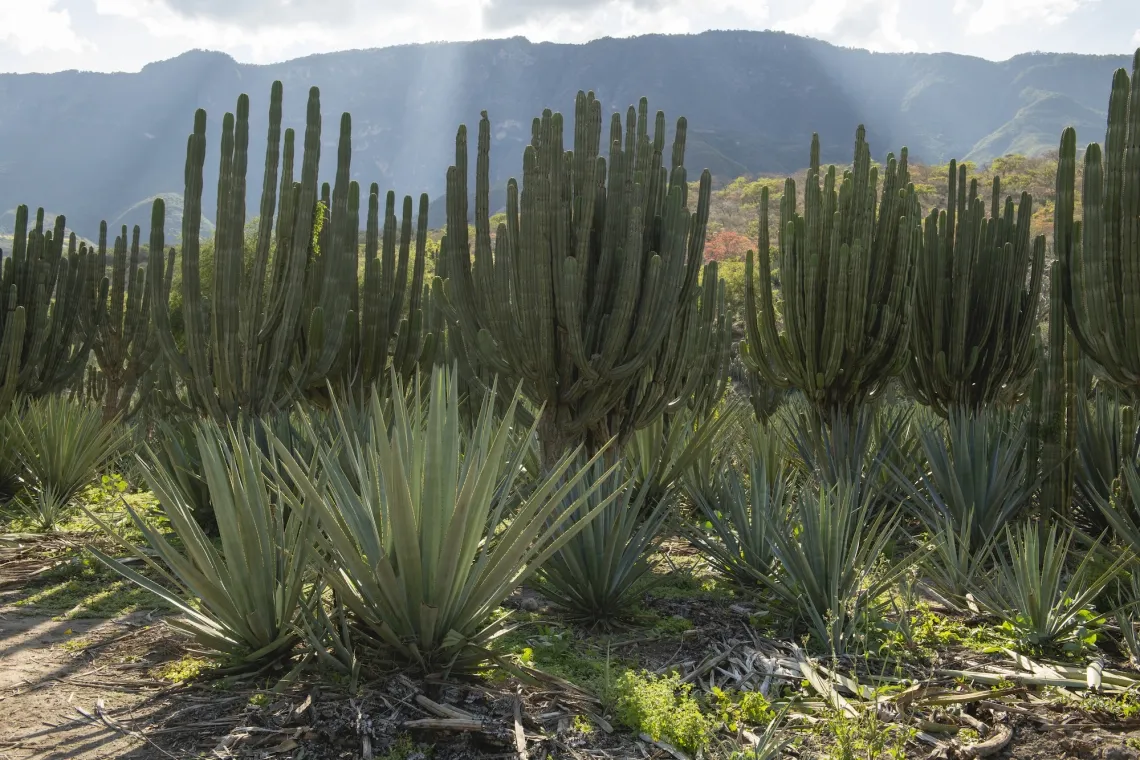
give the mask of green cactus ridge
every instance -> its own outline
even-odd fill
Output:
[[[1082,195],[1083,222],[1074,220],[1075,197],[1076,131],[1068,127],[1061,136],[1057,177],[1057,196],[1054,220],[1054,247],[1060,262],[1065,310],[1072,333],[1084,353],[1115,383],[1135,395],[1140,389],[1140,50],[1136,51],[1131,79],[1126,69],[1118,69],[1112,82],[1104,147],[1092,142],[1085,151]]]
[[[1046,241],[1043,235],[1030,239],[1032,199],[1023,192],[1016,208],[1010,196],[1002,206],[1000,178],[994,177],[989,217],[974,178],[967,187],[967,168],[950,161],[947,208],[929,213],[918,259],[910,346],[912,352],[902,379],[912,396],[945,417],[952,408],[975,411],[995,403],[1011,404],[1025,392],[1037,364],[1037,310],[1043,279]]]
[[[863,126],[857,129],[853,167],[838,178],[834,165],[821,178],[818,135],[813,136],[810,167],[806,180],[803,214],[797,212],[794,180],[787,179],[781,202],[777,247],[781,284],[783,331],[777,325],[769,244],[767,188],[761,194],[757,256],[749,251],[745,273],[746,339],[740,350],[746,365],[771,387],[799,389],[823,415],[850,414],[903,369],[908,357],[915,260],[923,242],[919,204],[909,180],[906,149],[888,159],[880,197],[877,202],[878,172],[873,165]]]
[[[650,135],[647,100],[628,110],[624,127],[619,113],[611,118],[609,162],[600,155],[603,110],[592,93],[579,92],[575,106],[572,150],[563,149],[563,115],[547,110],[532,122],[532,140],[524,151],[522,191],[515,179],[508,182],[506,219],[491,236],[489,208],[490,122],[484,111],[478,128],[473,242],[468,237],[468,151],[466,127],[458,129],[455,162],[447,174],[447,233],[441,251],[447,278],[435,281],[466,351],[474,352],[480,367],[522,387],[532,401],[544,407],[540,428],[545,458],[556,457],[577,441],[597,447],[613,436],[623,438],[672,408],[690,402],[686,395],[715,392],[715,383],[701,387],[701,371],[727,361],[714,352],[727,352],[723,306],[715,264],[701,269],[712,177],[703,172],[695,211],[688,210],[684,150],[686,122],[679,118],[669,168],[664,167],[665,116],[658,112]]]

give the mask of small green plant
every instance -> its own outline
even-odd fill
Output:
[[[52,396],[31,401],[15,426],[18,455],[26,468],[28,488],[18,497],[19,503],[36,529],[42,531],[52,531],[67,515],[73,505],[73,500],[94,478],[100,466],[112,458],[128,440],[129,431],[115,420],[104,422],[100,408],[79,403],[68,397]]]
[[[1135,691],[1128,691],[1118,696],[1109,696],[1101,694],[1087,693],[1082,700],[1081,707],[1088,712],[1104,714],[1118,720],[1130,720],[1140,716],[1140,695]]]
[[[746,726],[768,725],[775,717],[775,713],[766,697],[758,691],[725,691],[714,685],[706,698],[708,708],[714,718],[733,733]]]
[[[906,749],[907,745],[915,736],[915,729],[894,724],[883,723],[871,712],[862,712],[856,718],[837,711],[825,725],[827,731],[833,738],[834,742],[827,756],[831,760],[904,760],[908,757]]]
[[[188,655],[178,660],[167,663],[159,668],[155,673],[158,678],[176,683],[180,683],[192,680],[207,672],[212,666],[211,661]]]
[[[587,717],[580,715],[575,715],[572,724],[573,730],[584,735],[589,735],[593,733],[595,729],[592,721]]]
[[[379,755],[379,760],[429,760],[433,755],[434,745],[417,744],[406,734],[401,734],[391,744],[383,755]]]
[[[1073,537],[1071,533],[1058,534],[1056,526],[1052,526],[1044,538],[1036,525],[1023,525],[1014,530],[1006,529],[1009,558],[999,557],[997,575],[983,587],[976,587],[975,597],[979,606],[1002,621],[1002,629],[1032,649],[1060,645],[1077,652],[1095,643],[1095,628],[1105,616],[1092,610],[1092,603],[1133,557],[1127,550],[1105,569],[1094,573],[1093,568],[1099,549],[1099,542],[1090,549],[1070,573],[1067,566]]]
[[[614,681],[613,698],[615,714],[620,722],[636,731],[646,734],[656,741],[662,740],[682,750],[693,752],[708,746],[714,734],[715,722],[701,711],[699,703],[691,694],[692,684],[681,684],[679,675],[658,676],[643,672],[625,671]]]

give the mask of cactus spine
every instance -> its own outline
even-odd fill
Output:
[[[966,167],[950,163],[946,210],[933,210],[926,220],[923,246],[918,259],[910,344],[912,352],[902,379],[912,396],[946,418],[952,409],[975,411],[995,403],[1011,403],[1023,394],[1036,366],[1036,337],[1038,304],[1043,277],[1046,242],[1043,234],[1030,241],[1032,198],[1023,192],[1015,213],[1013,198],[1007,198],[1002,211],[1000,178],[994,177],[989,218],[978,192],[977,179],[971,180],[967,194]]]
[[[1135,53],[1131,80],[1126,69],[1117,70],[1112,81],[1104,149],[1092,142],[1086,150],[1083,183],[1083,223],[1074,221],[1076,132],[1070,127],[1062,133],[1058,165],[1056,213],[1054,217],[1056,254],[1062,263],[1063,293],[1067,317],[1074,336],[1083,351],[1101,368],[1105,376],[1134,395],[1140,390],[1140,208],[1140,48]]]
[[[115,241],[111,261],[111,281],[108,298],[98,305],[102,313],[92,350],[99,369],[102,408],[105,421],[120,416],[133,416],[145,399],[148,389],[142,384],[159,352],[159,342],[152,327],[151,308],[152,291],[147,287],[146,266],[141,265],[140,227],[134,226],[129,245],[125,224]],[[107,271],[107,227],[104,222],[100,228],[99,251],[100,270]],[[173,271],[174,253],[171,249],[164,275],[164,295],[168,295]],[[163,269],[163,250],[159,249],[148,253],[149,264]],[[163,218],[154,218],[152,209],[151,227],[164,224]],[[88,382],[88,391],[97,387]]]
[[[783,304],[783,332],[777,326],[769,249],[767,188],[761,194],[759,226],[759,284],[754,280],[755,256],[750,251],[746,262],[745,291],[747,340],[742,345],[742,359],[767,383],[778,388],[797,388],[826,420],[838,413],[848,417],[904,367],[907,359],[915,258],[922,241],[919,205],[909,181],[905,147],[898,160],[889,155],[880,202],[876,203],[877,169],[873,168],[863,126],[857,130],[853,167],[837,180],[835,166],[830,166],[820,186],[819,135],[813,136],[810,165],[805,187],[804,214],[796,212],[795,182],[788,178],[781,201],[778,256]]]
[[[66,389],[85,368],[97,324],[96,301],[106,297],[107,280],[96,275],[96,259],[85,243],[78,244],[75,234],[69,235],[67,251],[64,255],[65,218],[56,216],[54,230],[44,231],[44,209],[38,209],[34,225],[29,230],[27,206],[17,208],[12,252],[0,266],[0,382],[0,412],[6,409],[16,393],[39,396]]]
[[[576,102],[573,151],[563,151],[563,117],[548,110],[533,121],[531,142],[524,152],[523,192],[513,178],[508,184],[506,218],[492,241],[489,219],[490,123],[485,112],[479,124],[476,173],[474,259],[468,235],[467,138],[465,126],[456,135],[456,164],[448,169],[445,294],[464,344],[485,368],[522,387],[533,402],[544,405],[539,427],[544,460],[549,463],[581,441],[595,449],[615,435],[621,440],[669,409],[686,403],[685,394],[698,390],[696,367],[722,360],[713,356],[718,280],[714,264],[700,272],[712,178],[703,172],[695,213],[688,210],[684,154],[686,122],[678,119],[670,171],[661,163],[666,140],[664,114],[658,113],[650,136],[647,100],[628,110],[624,133],[619,113],[611,118],[609,163],[599,153],[602,130],[601,103],[590,93],[579,92]]]

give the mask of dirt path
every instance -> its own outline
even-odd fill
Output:
[[[100,710],[112,722],[148,724],[167,705],[153,698],[163,690],[162,684],[144,674],[167,654],[162,632],[142,614],[111,620],[56,620],[41,615],[27,614],[18,608],[0,607],[0,760],[60,759],[91,760],[113,758],[165,758],[171,756],[146,743],[143,739],[113,729],[100,719]],[[84,717],[80,710],[86,711],[94,720]]]

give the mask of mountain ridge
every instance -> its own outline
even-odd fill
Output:
[[[285,85],[285,127],[302,128],[308,86],[320,86],[322,105],[322,180],[332,180],[339,113],[349,111],[353,118],[353,179],[414,196],[426,191],[433,200],[432,225],[438,226],[446,168],[453,160],[456,128],[466,122],[471,141],[482,109],[492,118],[492,187],[520,174],[522,149],[530,136],[530,120],[546,107],[570,113],[577,90],[594,90],[607,112],[625,109],[646,94],[651,110],[665,110],[670,141],[678,115],[689,122],[686,161],[692,179],[706,166],[723,182],[742,175],[788,174],[806,165],[811,132],[820,132],[824,162],[849,162],[854,129],[864,123],[876,159],[905,145],[913,159],[934,164],[952,157],[983,163],[1010,150],[1040,152],[1055,147],[1062,125],[1076,124],[1081,143],[1103,140],[1103,118],[1112,71],[1129,63],[1129,57],[1030,52],[999,62],[950,53],[875,53],[779,32],[717,31],[698,34],[605,38],[581,44],[533,43],[519,37],[468,42],[438,42],[317,54],[274,64],[241,64],[225,53],[195,50],[129,73],[67,72],[0,76],[0,211],[21,203],[65,210],[70,227],[91,238],[101,219],[118,219],[147,197],[181,193],[185,143],[196,107],[205,107],[210,118],[203,216],[216,217],[217,145],[222,117],[242,91],[251,96],[250,178],[261,177],[269,86],[277,78]],[[250,210],[254,212],[261,181],[250,180]],[[168,218],[167,240],[177,240],[180,232]]]

